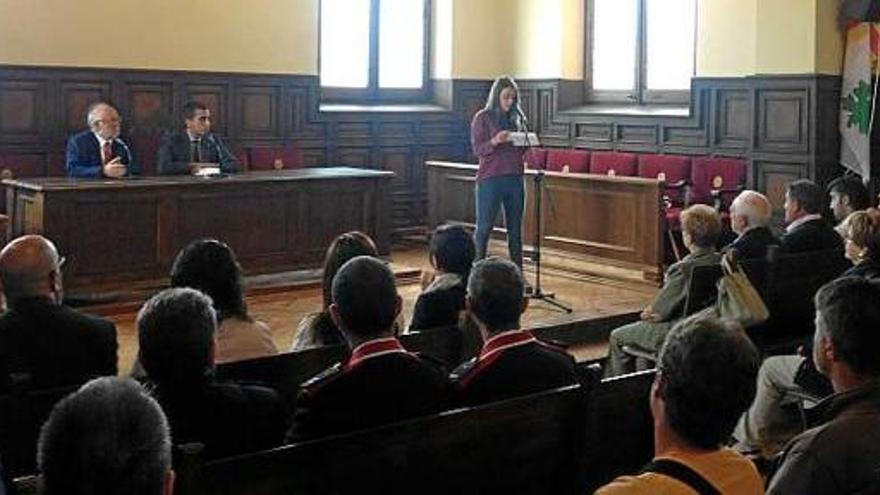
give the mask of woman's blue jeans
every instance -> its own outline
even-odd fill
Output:
[[[481,259],[485,257],[489,240],[499,208],[503,206],[505,223],[507,231],[509,255],[512,262],[522,269],[522,228],[525,197],[525,189],[522,175],[506,175],[486,179],[476,183],[476,230],[474,235],[476,247],[476,258]]]

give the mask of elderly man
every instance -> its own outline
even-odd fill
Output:
[[[92,377],[103,375],[115,375],[117,371],[117,346],[115,325],[103,319],[78,313],[62,304],[62,292],[61,261],[54,245],[42,236],[30,235],[15,239],[0,251],[0,277],[9,309],[0,319],[0,372],[4,378],[10,373],[30,373],[34,387],[47,387],[81,383]]]
[[[42,495],[80,495],[93,494],[116,495],[172,495],[174,476],[171,465],[171,442],[169,428],[165,416],[157,403],[134,380],[106,377],[93,380],[57,404],[42,430],[38,445],[38,462],[41,475]]]
[[[71,177],[108,178],[119,178],[140,173],[129,147],[120,139],[121,119],[116,109],[107,103],[99,102],[89,108],[87,118],[88,129],[72,136],[68,139],[66,154],[66,170]]]
[[[197,174],[207,165],[219,165],[222,172],[227,173],[235,173],[238,168],[238,161],[229,151],[220,138],[211,132],[212,123],[210,110],[202,103],[195,101],[190,101],[184,106],[183,115],[185,130],[164,136],[158,152],[157,167],[160,175],[181,174]]]
[[[751,401],[755,393],[755,378],[759,361],[758,351],[741,329],[733,323],[712,319],[689,319],[672,329],[660,353],[657,372],[650,394],[650,405],[654,423],[654,460],[636,476],[623,476],[596,491],[598,495],[641,494],[689,495],[696,493],[755,495],[763,494],[763,483],[754,465],[747,458],[724,446],[738,417]]]
[[[736,197],[729,208],[731,230],[739,236],[722,250],[725,251],[735,249],[738,259],[762,258],[766,256],[767,246],[780,243],[774,236],[769,227],[772,214],[772,206],[767,197],[757,191],[745,190]]]
[[[805,179],[793,181],[788,186],[785,194],[784,211],[787,224],[785,233],[781,239],[781,243],[783,250],[789,253],[796,253],[823,250],[838,250],[843,257],[843,240],[821,214],[824,207],[827,203],[823,190],[813,182]]]

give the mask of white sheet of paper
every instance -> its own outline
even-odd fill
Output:
[[[509,134],[511,142],[514,146],[520,147],[531,146],[539,146],[540,144],[538,137],[534,132],[524,133],[526,132],[512,132]]]

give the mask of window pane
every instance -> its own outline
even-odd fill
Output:
[[[387,88],[421,88],[423,83],[424,25],[424,0],[380,0],[379,63],[379,86]]]
[[[322,86],[335,87],[363,88],[367,86],[369,77],[369,42],[370,0],[321,0],[321,21],[320,78]]]
[[[690,90],[690,80],[694,73],[695,41],[696,0],[647,0],[647,89],[666,90]]]
[[[592,72],[593,88],[603,90],[630,90],[634,88],[637,29],[638,24],[636,0],[594,0],[592,62]]]

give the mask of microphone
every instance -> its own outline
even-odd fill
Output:
[[[117,137],[118,138],[114,138],[114,141],[122,146],[126,154],[126,163],[127,165],[131,165],[132,161],[132,154],[130,149],[126,143],[121,139]]]
[[[520,121],[520,125],[523,129],[527,128],[528,119],[518,102],[513,102],[512,109],[517,116],[518,116]]]

